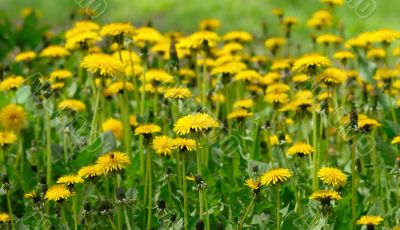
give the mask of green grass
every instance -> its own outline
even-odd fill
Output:
[[[221,32],[236,29],[242,29],[250,31],[257,34],[261,32],[261,22],[266,21],[273,32],[278,33],[274,29],[277,22],[273,20],[267,20],[267,18],[271,19],[271,8],[278,7],[284,8],[288,15],[298,17],[301,23],[307,21],[313,12],[325,6],[317,0],[306,1],[292,0],[281,1],[273,0],[266,0],[262,1],[250,0],[246,1],[242,0],[225,0],[211,1],[189,0],[185,1],[181,0],[136,0],[132,1],[120,0],[106,0],[108,5],[107,9],[103,15],[95,20],[102,22],[117,21],[129,21],[137,25],[146,24],[149,20],[153,21],[155,27],[162,31],[177,30],[191,32],[197,29],[198,22],[204,18],[214,17],[220,19],[222,23]],[[354,9],[345,4],[337,14],[344,25],[346,31],[349,35],[353,35],[362,31],[371,30],[382,27],[398,28],[397,19],[397,14],[400,10],[400,6],[396,0],[375,0],[377,5],[376,10],[371,16],[366,19],[360,19]],[[40,10],[42,13],[43,20],[49,24],[62,26],[69,21],[69,16],[72,11],[79,8],[78,4],[74,1],[66,0],[61,1],[31,0],[5,1],[0,1],[0,9],[4,10],[10,17],[17,18],[20,10],[27,6],[32,6]],[[297,26],[295,30],[305,30],[304,26]]]

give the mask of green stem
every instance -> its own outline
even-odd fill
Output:
[[[63,129],[63,147],[64,157],[65,165],[67,165],[68,161],[68,152],[67,154],[68,150],[67,151],[68,147],[67,140],[66,123],[65,122]]]
[[[116,230],[117,229],[114,223],[111,219],[110,215],[108,215],[108,219],[111,226],[113,230]]]
[[[151,155],[152,155],[150,151],[147,154],[147,166],[149,174],[148,175],[148,207],[147,224],[147,229],[151,229],[151,225],[152,209],[152,179],[151,162]]]
[[[140,173],[142,179],[145,174],[145,167],[144,150],[144,136],[142,135],[140,136],[139,137],[139,155],[140,153],[139,157]],[[146,181],[145,182],[146,184]]]
[[[355,149],[357,139],[356,136],[354,136],[352,141],[353,141],[351,148],[351,156],[352,160],[351,164],[352,180],[352,219],[353,229],[355,229],[356,225],[356,202],[357,190],[357,186],[356,179],[357,177],[355,169],[356,165],[356,147]]]
[[[204,57],[204,62],[202,68],[202,81],[203,79],[202,85],[201,102],[204,109],[207,105],[206,101],[207,97],[207,87],[208,89],[207,82],[207,73],[206,58],[207,58],[205,54]]]
[[[252,199],[245,212],[244,216],[243,216],[238,229],[241,230],[245,221],[246,220],[249,213],[251,209],[251,207],[252,207],[256,197],[256,193],[255,195],[254,193]]]
[[[130,125],[129,120],[129,106],[127,92],[125,85],[123,95],[120,98],[119,103],[120,101],[120,106],[122,118],[123,127],[124,141],[124,148],[129,157],[132,157],[132,148],[131,143],[132,137]],[[125,84],[125,80],[124,83]]]
[[[317,120],[316,107],[316,99],[317,98],[313,97],[312,104],[312,117],[313,137],[313,146],[315,149],[315,151],[313,155],[313,190],[316,191],[318,190],[318,179],[317,175],[318,167],[318,158],[319,153],[317,136],[318,132]],[[314,78],[314,82],[313,87],[316,87],[317,85],[316,78],[313,76],[310,77],[313,78]]]
[[[4,164],[4,158],[5,160],[4,153],[4,148],[2,145],[0,148],[0,165],[3,166]]]
[[[142,89],[140,105],[140,115],[143,116],[144,114],[145,105],[146,89],[145,91],[146,80],[147,64],[146,65],[147,60],[144,60],[143,66],[142,81]]]
[[[18,137],[17,144],[18,142],[17,149],[17,164],[20,164],[20,174],[23,175],[24,165],[24,148],[23,146],[24,142],[23,135],[19,132],[17,136]]]
[[[153,101],[153,106],[154,114],[155,118],[158,118],[158,95],[157,90],[154,94]]]
[[[134,65],[132,57],[132,51],[133,50],[129,49],[129,58],[131,69],[131,76],[133,80],[134,88],[135,86],[134,94],[135,102],[139,102],[139,88],[137,82],[137,80],[134,74]],[[137,110],[137,107],[136,108]]]
[[[182,188],[182,173],[183,173],[185,172],[181,172],[181,158],[179,154],[175,154],[176,159],[176,163],[178,178],[178,187],[181,188]]]
[[[127,229],[130,230],[132,229],[129,218],[126,207],[123,208],[123,209],[125,221],[127,226]]]
[[[392,118],[396,125],[398,124],[398,121],[395,109],[395,107],[394,103],[396,103],[395,100],[393,104],[392,99],[390,96],[388,99],[390,106],[390,107]]]
[[[277,219],[276,223],[277,227],[276,229],[279,230],[281,229],[281,214],[280,212],[281,208],[280,195],[279,184],[276,188],[276,211]]]
[[[196,146],[197,154],[196,152],[197,162],[197,167],[198,175],[202,176],[201,175],[201,151],[199,150],[199,146],[198,144],[200,140],[200,138],[199,137],[196,141]],[[199,189],[199,211],[200,219],[203,220],[203,211],[204,213],[203,204],[203,190],[201,189]]]
[[[46,179],[47,185],[50,185],[51,184],[52,176],[52,161],[51,142],[51,135],[50,116],[50,102],[47,100],[45,100],[44,103],[45,120],[46,138],[46,143],[47,163],[47,175]]]
[[[73,213],[74,229],[77,230],[78,228],[78,222],[77,207],[77,196],[74,196],[72,200],[73,204],[72,203],[73,207]]]
[[[99,84],[96,96],[94,108],[92,121],[91,124],[91,129],[89,138],[90,142],[90,143],[94,141],[97,128],[98,111],[99,109],[100,100],[103,89],[103,81],[104,80],[100,79],[100,84]]]
[[[182,176],[183,184],[184,202],[184,222],[185,230],[188,230],[188,225],[189,227],[188,220],[188,209],[187,192],[187,186],[185,177],[186,173],[186,163],[185,161],[186,157],[185,153],[182,153]]]
[[[11,220],[12,230],[15,230],[15,226],[13,214],[12,208],[11,204],[10,191],[7,191],[7,200],[9,212],[10,218]]]
[[[203,201],[205,210],[206,218],[206,226],[207,230],[210,230],[210,220],[208,212],[208,208],[207,197],[206,191],[203,191]]]
[[[377,161],[377,157],[376,150],[374,147],[371,151],[371,161],[373,166],[374,182],[375,186],[377,190],[377,195],[378,197],[382,197],[382,189],[380,181],[381,181],[379,174],[381,171]],[[380,199],[381,205],[381,213],[386,213],[386,209],[384,199]]]
[[[122,221],[121,212],[120,208],[117,208],[117,226],[118,230],[121,230],[122,228]],[[119,187],[120,187],[121,182],[120,175],[116,175],[115,180],[116,178],[116,186]]]

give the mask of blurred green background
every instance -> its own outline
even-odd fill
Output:
[[[268,23],[271,33],[279,33],[275,30],[277,21],[271,12],[272,8],[277,7],[283,8],[288,16],[296,16],[303,25],[295,27],[295,30],[305,30],[304,24],[314,11],[326,6],[317,0],[196,0],[95,0],[101,3],[106,2],[107,7],[104,13],[94,20],[102,22],[119,21],[129,21],[136,25],[146,24],[150,19],[155,27],[162,31],[178,30],[187,32],[191,32],[197,29],[198,22],[202,19],[211,17],[220,19],[223,27],[218,31],[222,32],[235,29],[245,29],[256,34],[261,32],[261,22],[264,21]],[[383,27],[394,28],[400,28],[399,19],[400,5],[398,0],[345,0],[345,4],[341,7],[336,9],[335,13],[344,25],[347,35],[353,35],[361,31],[371,30]],[[18,18],[22,9],[29,6],[41,11],[41,18],[45,23],[62,27],[69,25],[69,17],[72,11],[79,9],[79,5],[86,6],[89,0],[0,0],[0,9],[14,19]],[[368,3],[373,1],[377,4],[375,11],[368,18],[363,19],[358,16],[357,11],[354,7],[350,7],[348,3],[360,1],[365,5],[360,6],[359,10]]]

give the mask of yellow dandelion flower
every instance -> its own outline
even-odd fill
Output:
[[[103,132],[111,131],[115,137],[116,138],[119,140],[121,140],[123,136],[123,125],[121,121],[117,119],[113,118],[108,118],[104,123],[103,121],[102,128]]]
[[[49,201],[55,201],[60,202],[72,196],[73,194],[67,187],[65,184],[57,184],[59,185],[54,185],[48,188],[47,192],[46,190],[45,199],[47,199]]]
[[[272,93],[286,93],[290,91],[290,86],[286,84],[282,83],[277,83],[273,84],[269,86],[268,87],[266,91],[267,94]]]
[[[61,176],[57,181],[56,183],[61,184],[65,184],[69,186],[72,185],[80,183],[82,183],[85,181],[78,175],[71,174],[69,175]]]
[[[193,47],[196,48],[201,48],[202,45],[207,44],[208,47],[215,47],[219,38],[219,37],[216,33],[209,31],[200,31],[191,35],[191,39],[193,43]]]
[[[7,223],[11,222],[11,218],[9,214],[7,213],[0,213],[0,223]]]
[[[109,85],[104,91],[105,96],[109,96],[116,95],[123,92],[125,90],[129,92],[133,91],[134,90],[134,86],[133,84],[129,82],[118,81]]]
[[[271,135],[268,140],[267,138],[265,141],[272,145],[278,145],[280,144],[278,135]],[[285,135],[285,142],[290,144],[291,142],[292,144],[292,139],[290,135],[286,134]]]
[[[252,57],[251,56],[250,61],[254,63],[263,64],[267,61],[267,57],[265,56],[260,55],[256,55]]]
[[[57,69],[59,70],[55,70],[50,73],[50,81],[64,80],[65,79],[73,77],[72,71],[71,73],[70,71],[63,69]]]
[[[34,199],[38,196],[37,195],[35,191],[32,191],[24,194],[24,198],[29,199]]]
[[[149,43],[152,44],[160,41],[164,38],[163,37],[160,32],[159,33],[156,29],[149,27],[142,27],[137,29],[135,34],[133,37],[134,42],[135,42],[141,45],[139,46],[144,46],[145,43]]]
[[[80,65],[81,67],[86,69],[90,72],[94,73],[98,73],[102,76],[109,77],[117,76],[123,74],[124,72],[124,67],[123,63],[116,58],[110,55],[104,54],[90,54],[86,56],[85,56],[81,62]]]
[[[86,110],[86,106],[82,101],[73,99],[65,99],[59,103],[58,108],[61,110],[68,110],[76,112],[81,112]]]
[[[368,130],[372,129],[370,128],[380,127],[381,125],[377,120],[370,118],[364,118],[359,116],[358,123],[358,128]]]
[[[258,80],[259,84],[261,85],[268,86],[274,84],[279,78],[280,80],[281,75],[277,72],[270,72],[268,73]]]
[[[158,136],[153,139],[152,148],[158,155],[163,156],[170,156],[172,155],[173,145],[173,139],[167,136],[163,136]]]
[[[283,18],[282,23],[287,26],[290,26],[298,24],[298,19],[296,17],[290,16],[292,17],[287,17]]]
[[[225,98],[224,94],[223,94],[219,92],[220,93],[215,93],[211,95],[211,98],[212,102],[222,104],[226,102],[226,98]]]
[[[257,71],[253,70],[243,70],[235,75],[234,78],[235,81],[251,81],[249,82],[255,81],[261,78],[261,76]]]
[[[386,57],[386,51],[384,49],[380,48],[371,48],[373,49],[369,49],[367,53],[367,58],[372,59],[382,59]]]
[[[115,23],[110,23],[102,26],[100,33],[101,36],[111,36],[116,37],[114,36],[129,35],[133,35],[135,31],[135,29],[130,23],[126,23],[114,22]]]
[[[125,75],[128,76],[140,76],[142,75],[144,71],[143,72],[143,68],[142,66],[138,64],[134,64],[133,66],[129,65],[128,64],[125,68]]]
[[[266,94],[265,99],[268,103],[275,104],[283,104],[288,102],[289,98],[288,99],[288,94],[279,92],[275,93],[276,92],[274,92]]]
[[[378,216],[368,215],[364,215],[366,216],[362,216],[358,221],[357,219],[357,225],[374,225],[372,226],[379,225],[384,219],[382,217]]]
[[[69,50],[73,50],[81,48],[87,48],[92,46],[97,42],[101,40],[101,38],[97,32],[91,31],[82,31],[82,32],[70,37],[66,38],[66,41],[65,48]]]
[[[136,115],[131,115],[130,114],[129,119],[130,126],[135,127],[138,125],[137,119]]]
[[[4,91],[15,90],[22,86],[24,83],[25,79],[21,76],[12,76],[8,77],[0,82],[0,91]]]
[[[245,48],[239,43],[235,42],[231,42],[224,45],[221,50],[218,50],[217,55],[217,56],[221,56],[216,60],[216,64],[219,65],[226,63],[229,61],[241,61],[241,57],[233,54],[235,53],[243,50]]]
[[[99,172],[104,173],[118,173],[122,171],[124,169],[131,164],[131,162],[127,154],[122,152],[114,151],[103,155],[98,158],[96,162],[96,166],[99,168]]]
[[[396,144],[400,143],[400,136],[397,136],[393,138],[391,142],[391,144]]]
[[[320,201],[322,205],[330,204],[331,199],[332,200],[337,201],[342,199],[341,195],[336,191],[330,190],[320,190],[322,191],[317,191],[312,193],[310,197],[311,200],[315,200]]]
[[[148,83],[143,85],[139,88],[140,93],[141,92],[145,91],[149,93],[154,93],[156,92],[156,88],[152,85],[154,84]]]
[[[298,75],[294,75],[292,78],[292,81],[295,83],[300,83],[305,82],[310,80],[309,76],[308,76],[305,74],[296,74]]]
[[[45,48],[40,52],[40,56],[42,57],[53,58],[59,58],[64,57],[69,55],[70,53],[68,50],[61,46],[56,45],[52,45]]]
[[[67,39],[74,36],[79,34],[82,33],[90,31],[97,31],[100,29],[100,25],[92,21],[84,20],[80,20],[82,21],[77,21],[74,23],[74,27],[73,27],[65,32],[65,38]]]
[[[196,113],[198,114],[193,114],[187,115],[179,119],[175,124],[173,130],[176,133],[180,135],[185,135],[185,134],[201,132],[207,131],[212,128],[218,128],[220,124],[209,115],[204,113]]]
[[[346,73],[342,70],[335,68],[330,67],[330,68],[325,69],[322,73],[317,76],[317,80],[325,85],[329,87],[332,87],[338,85],[342,83],[346,80]]]
[[[174,77],[168,73],[164,70],[160,69],[151,69],[146,72],[145,76],[140,77],[140,80],[145,79],[145,82],[149,82],[154,81],[161,83],[169,83],[174,82]]]
[[[246,65],[240,62],[230,62],[228,63],[221,65],[223,66],[218,66],[212,69],[211,71],[211,75],[216,75],[220,74],[231,75],[236,74],[245,69],[246,67]]]
[[[272,11],[273,14],[279,17],[282,17],[284,13],[282,9],[280,8],[273,8]]]
[[[332,34],[322,34],[316,38],[316,42],[320,44],[335,44],[343,42],[343,38],[340,36]]]
[[[337,51],[336,53],[335,51],[333,58],[334,56],[334,59],[342,60],[346,60],[355,59],[355,55],[350,51]]]
[[[236,101],[233,106],[234,109],[238,108],[247,109],[251,108],[254,104],[253,100],[249,99],[245,99],[237,101]]]
[[[291,156],[297,155],[298,156],[302,157],[307,155],[311,155],[314,151],[314,147],[306,143],[302,142],[298,142],[293,145],[287,150],[287,154]]]
[[[61,82],[52,82],[50,83],[51,89],[55,91],[56,90],[62,89],[65,85],[65,83]]]
[[[268,185],[272,184],[274,185],[279,183],[283,183],[289,179],[292,175],[292,173],[288,170],[290,169],[282,168],[275,168],[277,169],[272,169],[264,173],[261,178],[261,184],[264,185]]]
[[[140,56],[136,53],[132,51],[128,50],[123,50],[113,53],[113,57],[120,59],[121,56],[121,58],[123,63],[128,65],[129,67],[132,61],[133,64],[140,64],[142,60],[141,60]]]
[[[399,76],[399,71],[396,69],[379,68],[376,72],[374,78],[376,80],[382,80],[387,81],[385,80],[390,80]]]
[[[400,32],[390,29],[382,29],[372,32],[371,42],[379,42],[389,44],[399,39],[400,37]]]
[[[248,112],[247,110],[243,109],[237,109],[239,110],[234,110],[234,111],[228,114],[227,118],[228,120],[232,120],[236,119],[240,121],[242,121],[246,118],[254,116],[252,112]]]
[[[251,178],[249,178],[245,181],[245,185],[252,189],[253,192],[258,192],[261,186],[262,185],[260,180],[258,179],[255,180]]]
[[[135,130],[135,135],[149,135],[161,132],[161,130],[160,126],[153,124],[142,124],[144,125],[139,125]]]
[[[345,174],[339,169],[331,167],[324,167],[319,170],[317,174],[321,181],[323,181],[324,184],[335,187],[343,187],[346,183],[347,178]]]
[[[249,33],[245,31],[233,31],[226,33],[222,38],[223,40],[228,42],[231,41],[239,42],[240,43],[244,43],[249,42],[253,40],[253,36]]]
[[[1,131],[0,134],[0,146],[3,147],[13,143],[17,140],[17,136],[14,133],[5,131]]]
[[[172,142],[174,149],[178,149],[178,150],[183,152],[190,151],[195,151],[197,147],[196,142],[195,140],[186,138],[176,138],[175,140],[174,138]]]
[[[191,97],[192,95],[191,91],[187,88],[183,87],[175,87],[173,88],[167,88],[164,94],[164,97],[167,98],[185,99]]]
[[[291,66],[293,61],[291,58],[287,58],[285,59],[276,59],[272,61],[271,70],[275,71],[279,71],[283,70],[290,69]]]
[[[318,10],[320,11],[316,11],[312,16],[311,19],[307,21],[307,26],[318,30],[331,25],[332,23],[333,17],[331,13],[327,10]]]
[[[333,5],[340,6],[344,4],[344,0],[320,0],[320,2],[330,4],[328,5]]]
[[[327,67],[331,66],[331,61],[326,57],[322,56],[318,54],[307,54],[296,60],[292,68],[293,73],[294,72],[303,72],[308,74],[312,73],[313,75],[318,69]]]
[[[37,56],[35,52],[31,51],[24,51],[26,52],[22,52],[16,55],[14,60],[17,62],[27,62],[31,61],[37,57],[35,56]]]
[[[79,177],[92,179],[103,174],[103,173],[98,166],[99,165],[91,165],[83,167],[78,171],[77,175],[79,176]]]
[[[212,31],[220,27],[221,24],[219,20],[214,18],[209,18],[211,19],[204,19],[200,21],[199,26],[199,30],[203,31],[205,30]]]
[[[15,131],[19,131],[26,127],[26,113],[23,107],[19,106],[15,104],[10,104],[6,106],[0,111],[0,123],[3,128],[7,130]]]
[[[270,50],[273,51],[285,45],[286,43],[286,39],[282,37],[273,37],[266,39],[264,43],[265,47]]]

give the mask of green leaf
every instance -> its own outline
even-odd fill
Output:
[[[289,229],[293,230],[300,229],[304,229],[302,226],[301,220],[299,214],[292,210],[285,215],[283,215],[283,222],[281,228],[282,229]],[[285,209],[286,209],[290,206],[288,205]],[[281,211],[282,213],[282,210]]]
[[[95,142],[85,147],[82,151],[78,153],[76,158],[77,159],[73,160],[72,165],[74,169],[78,169],[82,167],[83,166],[94,163],[96,157],[97,158],[100,154],[105,153],[114,150],[116,143],[115,138],[111,132],[105,132],[107,133],[102,133],[99,138],[96,139]]]

